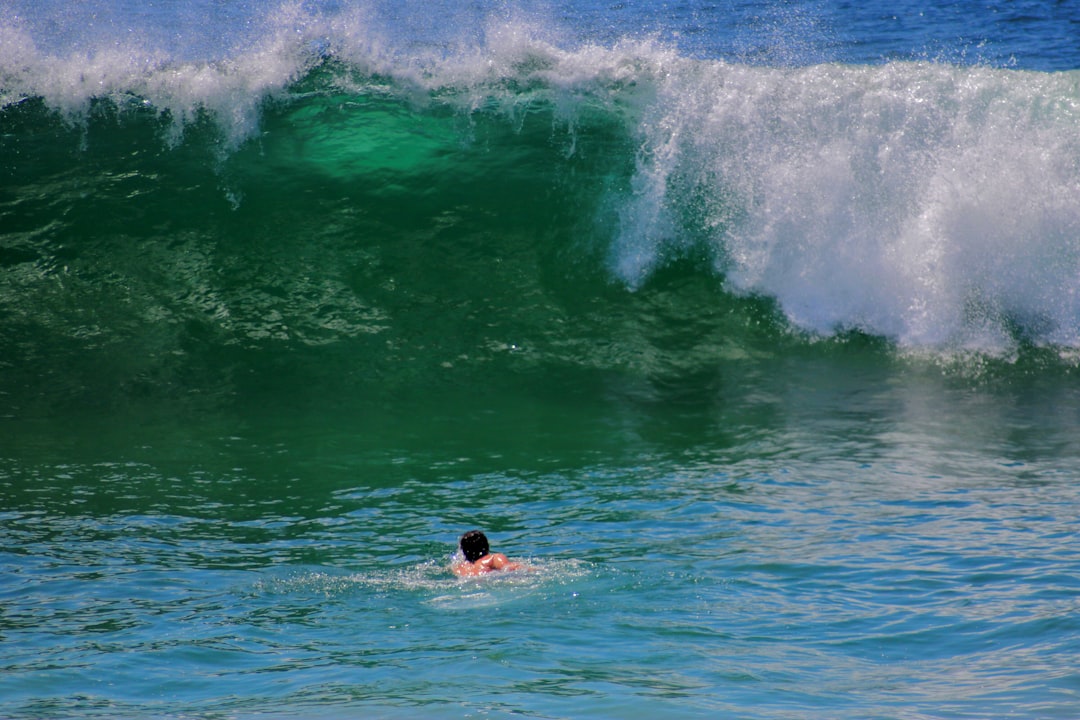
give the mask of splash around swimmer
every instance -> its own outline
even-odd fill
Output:
[[[520,563],[509,560],[503,553],[491,553],[488,539],[481,530],[470,530],[462,535],[459,542],[459,547],[464,560],[453,564],[451,568],[455,575],[462,577],[477,576],[496,571],[508,571],[525,570],[529,569]]]

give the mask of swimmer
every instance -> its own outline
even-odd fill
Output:
[[[490,552],[488,540],[481,530],[471,530],[463,535],[460,540],[460,549],[466,560],[452,565],[453,572],[460,577],[475,576],[495,571],[510,571],[528,569],[519,563],[511,561],[503,554]]]

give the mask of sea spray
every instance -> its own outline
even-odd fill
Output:
[[[904,346],[977,345],[991,351],[1010,344],[1016,325],[1030,339],[1069,346],[1076,341],[1079,322],[1073,297],[1080,243],[1076,78],[1069,74],[1050,75],[933,64],[894,63],[878,67],[826,65],[795,69],[764,69],[715,63],[664,81],[674,85],[634,129],[643,137],[635,182],[616,244],[615,269],[628,283],[637,284],[665,247],[685,241],[671,224],[688,198],[700,198],[696,221],[732,291],[776,296],[794,324],[821,333],[857,329],[894,338]]]
[[[120,130],[147,112],[161,117],[166,154],[206,121],[218,129],[209,172],[234,207],[253,191],[250,182],[306,184],[305,172],[374,188],[415,188],[448,171],[462,180],[495,172],[574,180],[552,185],[551,206],[573,206],[579,217],[547,237],[586,230],[592,237],[577,247],[604,246],[609,276],[633,290],[642,288],[657,270],[689,256],[707,256],[732,295],[772,297],[792,326],[819,336],[854,330],[887,338],[902,347],[1010,353],[1020,342],[1071,349],[1080,343],[1080,304],[1074,291],[1080,271],[1080,153],[1077,75],[922,62],[766,66],[688,57],[655,38],[624,37],[608,45],[562,41],[552,27],[505,12],[493,12],[449,43],[412,47],[376,9],[351,7],[334,14],[287,3],[263,17],[221,57],[200,57],[112,38],[96,47],[85,39],[72,50],[42,49],[23,19],[5,19],[0,46],[0,89],[9,119],[30,101],[78,126],[96,109],[114,107]],[[34,158],[7,151],[5,162],[25,170]],[[368,309],[364,317],[386,318],[386,309]],[[519,213],[518,198],[499,211]],[[11,149],[21,142],[16,131],[6,141]]]

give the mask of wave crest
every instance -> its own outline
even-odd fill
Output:
[[[462,124],[465,144],[478,118],[505,125],[490,151],[510,159],[526,144],[525,161],[545,163],[512,171],[551,174],[590,154],[596,172],[569,186],[574,193],[588,182],[595,201],[570,228],[590,227],[607,246],[607,270],[629,288],[642,288],[658,270],[690,254],[707,255],[733,295],[773,297],[792,325],[822,336],[853,330],[890,338],[904,347],[939,347],[1008,353],[1019,343],[1080,347],[1080,137],[1075,133],[1080,114],[1077,72],[1042,73],[929,63],[764,67],[686,57],[654,39],[623,38],[606,45],[562,42],[550,25],[498,11],[450,41],[410,43],[371,7],[330,14],[309,11],[300,3],[282,5],[217,58],[191,58],[125,41],[78,47],[66,54],[43,48],[24,22],[9,18],[0,23],[0,102],[7,107],[34,96],[71,120],[87,116],[97,98],[163,115],[174,145],[199,118],[211,116],[231,152],[261,134],[269,101],[301,104],[314,95],[341,104],[378,93],[402,110],[381,114],[396,124],[391,134],[427,148],[414,161],[444,162]],[[300,137],[308,157],[340,161],[339,180],[357,172],[355,144],[367,138],[374,156],[379,139],[362,119],[330,127],[312,110],[302,123],[283,129]],[[379,177],[417,171],[410,164],[379,163]],[[599,126],[616,128],[622,142],[592,142]],[[456,167],[458,178],[489,171]],[[405,126],[418,118],[427,124],[418,133]],[[482,160],[501,171],[511,165]]]

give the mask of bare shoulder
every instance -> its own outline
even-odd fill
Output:
[[[454,564],[451,568],[454,574],[460,577],[470,577],[498,571],[509,571],[526,570],[530,569],[518,562],[510,560],[507,556],[501,553],[491,553],[473,562],[464,561]]]
[[[466,577],[480,575],[483,571],[474,564],[466,561],[464,562],[455,563],[451,568],[454,574],[460,577]]]
[[[529,571],[533,569],[521,562],[512,560],[501,554],[496,554],[491,564],[491,568],[494,569],[508,572],[511,571]]]

